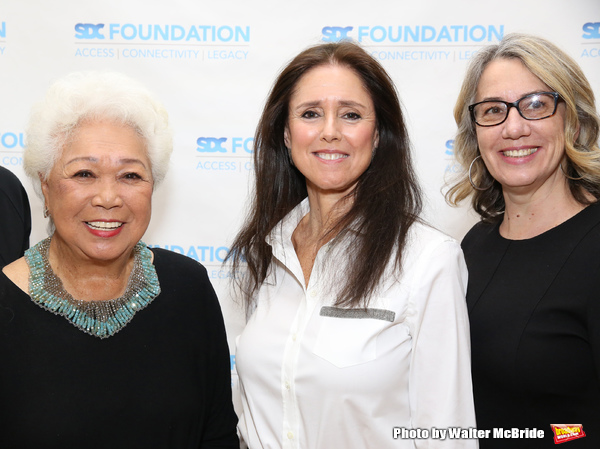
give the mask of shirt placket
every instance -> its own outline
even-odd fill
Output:
[[[282,448],[287,449],[300,449],[300,416],[297,398],[297,386],[295,381],[297,374],[299,357],[306,328],[320,299],[321,293],[318,287],[318,271],[313,269],[308,287],[301,284],[303,295],[297,313],[290,330],[283,354],[281,386],[283,405],[283,423]],[[318,255],[314,266],[317,266]]]

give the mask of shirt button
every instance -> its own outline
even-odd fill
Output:
[[[309,292],[310,298],[311,296],[313,298],[317,296],[317,292],[313,289],[312,288]]]
[[[291,440],[292,439],[294,438],[294,435],[291,431],[287,433],[287,438]]]
[[[290,383],[286,381],[285,384],[285,386],[286,390],[290,390]]]
[[[297,335],[295,334],[292,335],[292,340],[295,341],[296,341]]]

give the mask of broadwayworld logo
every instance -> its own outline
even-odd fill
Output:
[[[551,427],[554,434],[554,440],[555,444],[560,444],[587,436],[583,430],[582,424],[551,424]]]

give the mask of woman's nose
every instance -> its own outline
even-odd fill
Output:
[[[102,207],[106,209],[110,209],[114,207],[118,207],[122,205],[122,199],[119,190],[119,186],[117,180],[100,180],[96,183],[97,187],[97,190],[94,195],[92,201],[92,205]]]
[[[340,140],[341,134],[338,121],[336,116],[331,115],[327,117],[326,116],[323,124],[323,128],[321,132],[321,138],[326,141]]]
[[[516,140],[524,136],[529,135],[530,131],[530,125],[529,121],[522,117],[516,107],[509,109],[507,117],[504,123],[499,126],[503,126],[502,135],[505,138]]]

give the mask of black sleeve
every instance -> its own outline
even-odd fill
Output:
[[[205,274],[204,279],[209,290],[213,292],[214,299],[211,304],[214,317],[214,340],[210,348],[213,366],[211,381],[213,386],[210,410],[205,428],[205,433],[200,449],[239,449],[239,443],[236,429],[237,417],[233,409],[232,401],[230,352],[228,347],[224,323],[219,302],[207,276]]]
[[[198,398],[201,402],[202,415],[199,424],[198,449],[240,449],[236,430],[237,420],[232,401],[230,352],[227,341],[223,317],[219,301],[205,269],[201,264],[187,257],[158,248],[152,248],[155,255],[154,261],[161,284],[162,294],[169,295],[170,299],[169,311],[179,316],[179,322],[184,324],[186,338],[197,342],[198,380],[202,390]],[[181,357],[186,357],[185,351]]]
[[[600,384],[600,298],[598,298],[598,293],[600,290],[600,270],[597,269],[594,283],[593,284],[596,288],[591,289],[588,301],[588,307],[586,312],[587,323],[587,327],[589,338],[589,343],[592,353],[593,360],[596,368],[596,374],[599,386]]]
[[[0,167],[0,267],[5,265],[23,256],[25,250],[29,248],[29,240],[31,229],[31,215],[29,201],[26,192],[17,177],[7,169]]]

